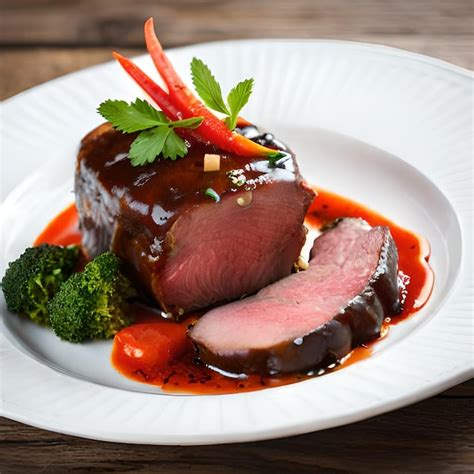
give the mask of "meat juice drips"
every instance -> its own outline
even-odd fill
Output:
[[[186,335],[187,328],[199,317],[199,313],[190,315],[183,321],[178,323],[162,319],[156,310],[139,305],[135,307],[135,323],[119,332],[114,339],[111,361],[115,369],[124,376],[135,381],[159,386],[163,391],[173,393],[217,394],[245,392],[290,384],[333,370],[338,370],[370,356],[373,344],[387,335],[390,325],[396,324],[421,309],[430,297],[435,276],[428,263],[430,250],[428,242],[416,234],[400,227],[377,213],[349,199],[321,189],[316,189],[318,196],[307,213],[305,225],[318,229],[339,217],[359,217],[365,219],[371,226],[388,225],[398,248],[403,311],[398,315],[387,317],[379,338],[354,349],[338,363],[326,368],[303,374],[289,374],[277,377],[255,375],[230,377],[209,369],[195,359],[194,348]],[[81,236],[78,225],[78,217],[75,205],[71,205],[52,220],[36,240],[35,245],[46,243],[58,245],[81,244]]]

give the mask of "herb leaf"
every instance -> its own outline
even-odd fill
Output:
[[[197,92],[207,107],[227,115],[226,124],[230,130],[234,129],[236,125],[238,114],[247,103],[252,92],[254,81],[253,79],[247,79],[237,84],[230,92],[227,97],[227,105],[224,101],[220,85],[212,74],[208,66],[201,59],[193,58],[191,65],[191,70],[193,83]]]
[[[198,127],[202,122],[203,121],[203,117],[192,117],[190,118],[184,119],[172,122],[167,122],[168,124],[173,126],[173,128],[187,128],[194,129]]]
[[[239,113],[242,109],[247,103],[252,92],[254,81],[253,79],[247,79],[241,82],[240,82],[232,89],[228,95],[227,100],[230,112],[227,122],[228,127],[232,130],[235,128],[237,119]]]
[[[224,102],[220,85],[218,83],[208,67],[202,60],[194,57],[192,60],[191,65],[192,80],[195,88],[201,98],[206,105],[212,109],[223,113],[229,115],[229,112]]]
[[[130,133],[147,129],[159,125],[163,125],[169,121],[163,112],[157,110],[147,102],[138,98],[130,104],[121,100],[107,100],[99,105],[98,111],[104,118],[112,123],[114,127],[123,132]]]
[[[143,132],[135,139],[130,148],[129,153],[129,158],[133,166],[144,165],[148,163],[152,163],[155,159],[162,151],[171,129],[163,125]]]
[[[275,168],[282,159],[284,158],[288,159],[290,156],[289,154],[282,151],[280,151],[274,150],[276,151],[268,156],[269,166],[273,168]]]
[[[169,133],[164,143],[162,153],[164,157],[170,159],[174,161],[179,157],[184,157],[187,153],[187,148],[185,143],[173,130],[169,129]]]
[[[125,133],[141,132],[133,142],[128,155],[133,166],[138,166],[153,162],[160,155],[166,159],[174,160],[187,154],[187,147],[184,141],[174,130],[175,128],[194,129],[202,123],[204,117],[193,117],[176,121],[170,121],[163,112],[157,110],[145,100],[137,99],[133,103],[117,100],[107,100],[98,106],[98,112],[117,129]]]
[[[212,199],[216,202],[218,202],[220,201],[220,197],[218,193],[212,188],[207,188],[204,192],[204,194]]]

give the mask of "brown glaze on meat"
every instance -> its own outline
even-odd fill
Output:
[[[267,161],[260,158],[250,159],[221,152],[210,145],[193,144],[185,158],[174,161],[160,160],[145,166],[133,167],[126,156],[135,135],[125,135],[104,124],[87,135],[83,140],[76,166],[75,190],[84,247],[91,257],[110,249],[123,259],[131,276],[168,312],[178,316],[186,312],[253,293],[272,282],[288,275],[305,239],[303,220],[314,193],[303,184],[294,157],[290,154],[275,168],[269,168]],[[221,154],[221,169],[217,172],[203,172],[203,158],[206,153]],[[268,135],[256,135],[255,140],[283,149],[285,148]],[[210,187],[221,197],[217,203],[204,193]],[[243,206],[238,204],[238,197],[245,197]],[[248,128],[245,133],[255,133],[256,128]]]
[[[308,270],[287,277],[261,290],[255,296],[214,309],[203,316],[191,329],[190,336],[197,347],[199,358],[209,366],[233,373],[256,373],[271,375],[319,368],[337,361],[350,352],[352,348],[379,336],[384,317],[398,313],[400,309],[398,282],[398,253],[388,227],[370,227],[366,222],[359,219],[343,219],[315,240]]]

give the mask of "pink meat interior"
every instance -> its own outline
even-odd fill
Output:
[[[376,271],[382,254],[387,230],[380,227],[371,228],[361,220],[347,219],[315,240],[308,270],[291,275],[263,289],[252,297],[223,306],[210,311],[196,324],[192,334],[194,340],[205,345],[216,353],[223,354],[269,347],[305,336],[331,320],[338,313],[354,298],[363,291],[371,277]]]
[[[242,207],[237,204],[238,193],[219,202],[203,205],[179,217],[174,224],[168,237],[174,241],[173,249],[163,270],[155,281],[164,296],[165,303],[169,302],[184,308],[201,308],[212,302],[222,301],[223,294],[230,300],[238,298],[243,294],[250,294],[284,276],[289,274],[304,242],[304,229],[301,223],[304,218],[304,191],[290,180],[266,185],[253,194],[252,203],[247,207]]]

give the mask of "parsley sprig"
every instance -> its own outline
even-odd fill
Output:
[[[133,133],[140,132],[131,145],[128,156],[133,166],[138,166],[153,162],[159,157],[175,160],[186,155],[188,150],[185,141],[175,132],[175,128],[197,128],[203,121],[204,117],[195,117],[171,122],[163,112],[156,109],[147,101],[137,98],[134,102],[128,103],[122,100],[107,100],[100,104],[97,110],[103,118],[112,123],[113,127],[124,133]],[[229,93],[225,102],[220,85],[212,74],[208,66],[201,59],[193,58],[191,65],[192,79],[197,92],[207,107],[226,115],[225,123],[230,130],[235,129],[239,113],[247,103],[252,92],[254,79],[247,79],[238,83]]]
[[[201,60],[197,58],[193,58],[191,65],[192,80],[195,88],[201,98],[207,107],[227,115],[226,120],[226,124],[231,131],[236,127],[238,114],[247,103],[252,92],[254,81],[253,79],[247,79],[238,83],[229,93],[227,97],[227,103],[224,102],[220,85],[212,74],[208,66]]]
[[[134,102],[128,103],[121,100],[107,100],[98,106],[98,112],[117,129],[125,133],[141,132],[133,142],[128,155],[133,166],[138,166],[153,162],[159,156],[168,159],[174,160],[187,154],[186,142],[173,130],[177,128],[187,128],[194,129],[202,123],[204,117],[196,117],[175,121],[170,121],[163,112],[156,109],[146,101],[137,98]]]

